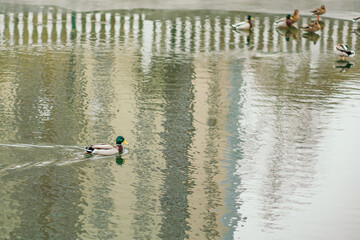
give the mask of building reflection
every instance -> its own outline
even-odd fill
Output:
[[[0,42],[12,45],[55,43],[61,44],[86,43],[102,40],[109,44],[120,45],[129,43],[140,44],[139,39],[143,33],[143,23],[145,19],[153,25],[153,36],[156,43],[151,48],[155,48],[153,52],[190,52],[215,51],[242,48],[251,42],[248,34],[231,30],[231,23],[239,21],[243,16],[232,13],[226,16],[216,16],[208,18],[206,13],[197,12],[184,14],[180,12],[173,14],[169,12],[154,11],[150,10],[132,13],[127,11],[83,13],[70,12],[62,9],[57,9],[46,7],[33,11],[25,12],[17,11],[7,14],[0,14]],[[258,15],[255,20],[256,27],[253,31],[253,50],[272,52],[280,50],[283,42],[278,37],[277,29],[273,25],[276,17],[270,18],[266,16]],[[321,22],[322,30],[317,34],[321,37],[334,36],[325,32],[331,33],[341,31],[341,39],[336,40],[340,42],[356,42],[352,32],[356,26],[352,22],[333,19],[327,19]],[[306,39],[299,38],[298,28],[285,29],[279,34],[294,40],[292,50],[301,51]],[[312,21],[310,17],[303,17],[299,26]]]
[[[116,184],[125,180],[110,164],[104,164],[103,168],[94,168],[89,164],[84,172],[64,171],[59,176],[55,167],[49,167],[31,180],[40,184],[33,193],[29,190],[32,184],[22,186],[12,197],[27,209],[32,208],[31,213],[22,213],[18,225],[8,235],[23,238],[56,238],[58,233],[69,238],[85,238],[90,235],[106,238],[126,236],[142,239],[156,238],[169,239],[199,238],[214,239],[233,235],[236,228],[246,223],[247,213],[242,211],[247,193],[246,176],[256,168],[255,158],[264,158],[264,182],[260,182],[264,210],[261,215],[265,229],[277,228],[276,223],[281,217],[277,209],[284,207],[284,196],[307,188],[311,184],[314,165],[314,152],[300,148],[317,145],[319,113],[312,110],[318,95],[310,94],[304,99],[302,92],[307,91],[322,92],[324,100],[335,92],[331,89],[324,89],[320,82],[304,82],[314,67],[318,67],[320,55],[327,55],[336,42],[349,42],[354,49],[358,49],[358,37],[352,31],[352,22],[325,18],[321,31],[314,36],[300,37],[299,28],[293,28],[279,33],[274,27],[275,16],[259,15],[255,17],[255,28],[249,32],[232,32],[230,24],[244,18],[248,13],[231,13],[224,15],[202,11],[187,12],[146,10],[97,12],[72,12],[51,7],[43,7],[0,14],[0,42],[2,48],[29,49],[28,54],[36,56],[36,50],[42,53],[37,57],[21,59],[23,65],[3,66],[6,71],[16,72],[15,80],[0,92],[12,103],[4,107],[13,113],[12,120],[0,118],[2,122],[13,120],[17,133],[9,132],[7,137],[34,143],[49,142],[79,144],[84,137],[88,140],[109,139],[121,131],[136,143],[132,148],[132,155],[137,161],[129,162],[122,168],[133,180],[131,186],[125,186],[119,191]],[[305,63],[282,55],[261,62],[253,53],[303,53],[309,55]],[[257,105],[256,94],[266,96],[269,102],[258,114],[251,111],[251,104]],[[61,215],[71,216],[71,220],[61,219],[66,228],[59,231],[52,219]],[[229,50],[241,56],[234,60],[220,54]],[[298,107],[301,117],[287,115],[290,107]],[[290,168],[305,174],[293,177],[286,171]],[[20,229],[38,229],[41,233],[24,234]],[[20,189],[26,196],[41,195],[32,199],[18,198]],[[290,147],[298,154],[295,161],[287,151]],[[262,112],[271,112],[272,119],[263,118]],[[244,123],[245,116],[255,121],[248,125]],[[223,159],[229,159],[227,168],[223,168]],[[339,65],[339,68],[350,69],[351,65]],[[28,73],[36,68],[42,68],[41,72]],[[293,179],[294,185],[287,185],[287,179]],[[66,117],[76,115],[76,122]],[[121,126],[134,126],[129,131]],[[1,62],[5,62],[6,55],[1,55]],[[58,188],[73,188],[73,192]],[[115,161],[123,165],[123,158]],[[337,81],[333,75],[328,81]],[[116,73],[109,76],[101,72]],[[312,84],[311,88],[303,88],[307,84]],[[259,156],[259,149],[266,153]],[[303,17],[303,23],[311,19]],[[70,198],[72,206],[66,206]],[[223,181],[228,185],[224,191]],[[114,226],[120,222],[121,228]]]

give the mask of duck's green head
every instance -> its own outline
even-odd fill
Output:
[[[121,145],[122,143],[127,144],[128,144],[125,140],[123,136],[118,136],[116,139],[116,145]]]
[[[249,20],[253,20],[254,18],[250,15],[248,15],[247,19]]]
[[[291,19],[291,15],[289,13],[286,17],[287,19]]]

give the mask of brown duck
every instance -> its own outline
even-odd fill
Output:
[[[314,15],[318,15],[317,16],[318,21],[320,19],[320,15],[322,15],[326,13],[326,10],[325,5],[321,5],[321,6],[320,8],[316,8],[316,9],[311,11]]]
[[[307,26],[303,27],[300,28],[307,32],[315,32],[320,30],[321,28],[321,27],[318,20],[314,21],[316,22],[310,22]]]
[[[291,15],[292,19],[291,20],[292,24],[293,24],[299,21],[300,18],[299,11],[298,9],[295,9],[293,15]]]

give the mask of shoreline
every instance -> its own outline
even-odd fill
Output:
[[[125,11],[147,11],[180,12],[231,12],[232,14],[237,13],[245,13],[253,15],[273,15],[292,14],[292,11],[269,11],[264,9],[250,10],[239,10],[233,9],[229,10],[223,9],[219,9],[191,8],[181,8],[175,9],[170,7],[156,8],[146,8],[142,7],[124,8],[111,9],[105,8],[100,8],[89,10],[75,10],[60,6],[54,5],[23,4],[21,3],[2,3],[0,7],[0,13],[15,12],[19,11],[30,10],[49,8],[60,9],[66,12],[74,12],[78,13],[93,12],[103,12],[110,11],[108,12]],[[333,12],[331,11],[320,17],[326,19],[335,19],[351,21],[355,18],[360,16],[360,12],[348,11],[343,11]],[[311,14],[310,9],[303,10],[299,9],[300,13],[300,17],[316,17],[316,15]]]

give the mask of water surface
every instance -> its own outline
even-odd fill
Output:
[[[359,37],[351,21],[322,17],[323,30],[315,34],[305,36],[298,28],[310,21],[312,17],[303,17],[297,27],[289,31],[276,30],[273,22],[284,15],[255,13],[255,29],[251,32],[235,32],[230,25],[246,18],[247,12],[196,10],[129,10],[76,12],[54,7],[23,6],[6,8],[0,15],[0,174],[1,238],[8,239],[287,239],[356,239],[359,234],[360,208],[358,145],[360,109],[359,105],[360,63],[358,56],[341,63],[333,52],[334,45],[339,42],[347,43],[355,51],[360,52]],[[84,157],[83,150],[88,143],[106,142],[112,143],[119,134],[130,143],[124,156]]]

